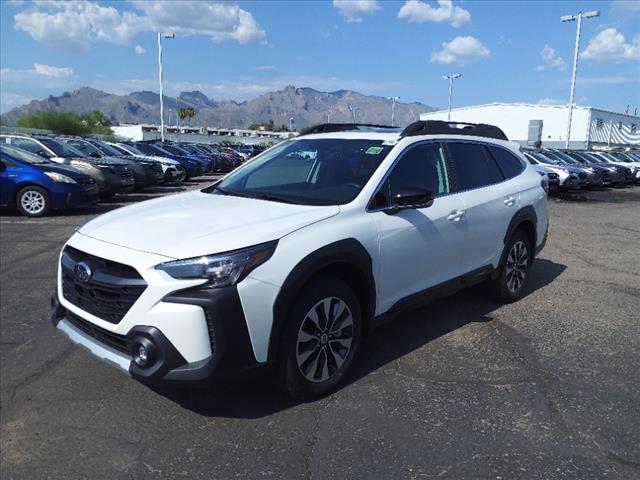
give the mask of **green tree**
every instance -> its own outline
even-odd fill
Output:
[[[63,112],[51,110],[33,112],[18,119],[17,126],[27,128],[50,130],[55,133],[69,135],[85,135],[94,134],[109,135],[112,133],[110,128],[111,120],[98,111],[93,111],[78,115],[72,112]]]

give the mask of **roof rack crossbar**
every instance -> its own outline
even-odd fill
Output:
[[[433,134],[460,135],[478,136],[509,141],[504,132],[497,126],[486,124],[476,124],[472,123],[432,120],[426,120],[412,123],[405,128],[399,136],[402,137]]]
[[[360,128],[389,129],[398,130],[398,127],[383,125],[372,124],[356,123],[326,123],[322,124],[316,125],[305,131],[305,135],[309,134],[328,133],[357,130]]]

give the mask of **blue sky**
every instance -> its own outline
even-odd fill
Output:
[[[447,105],[447,82],[440,77],[447,73],[462,73],[463,77],[455,82],[454,107],[494,102],[567,103],[577,23],[562,23],[559,16],[598,9],[602,16],[583,21],[576,99],[579,104],[624,111],[628,104],[640,110],[640,1],[422,1],[278,1],[242,2],[88,1],[2,1],[0,16],[1,111],[5,111],[32,99],[55,95],[85,85],[115,93],[149,90],[158,91],[156,33],[159,29],[176,33],[176,38],[163,41],[166,94],[198,89],[214,99],[246,100],[290,84],[327,91],[350,89],[367,94],[401,97],[401,101],[419,101],[439,108]]]

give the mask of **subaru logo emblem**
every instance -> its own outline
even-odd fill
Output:
[[[84,282],[88,282],[92,275],[92,271],[90,267],[86,262],[80,262],[75,265],[73,270],[76,277],[80,280]]]

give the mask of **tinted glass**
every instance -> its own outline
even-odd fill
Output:
[[[388,179],[387,194],[393,197],[401,188],[421,188],[436,194],[450,193],[450,183],[444,155],[443,148],[440,144],[425,144],[413,147],[405,153],[395,166]]]
[[[56,155],[64,158],[75,157],[85,157],[85,154],[69,145],[57,141],[49,138],[39,138],[40,142],[52,150]]]
[[[524,168],[520,159],[510,152],[503,148],[491,146],[487,147],[495,159],[506,179],[513,178],[522,172]]]
[[[19,148],[35,154],[39,154],[44,150],[41,145],[37,144],[35,141],[27,139],[17,138],[11,138],[11,144]]]
[[[504,178],[493,158],[489,156],[483,145],[471,143],[448,143],[447,148],[448,152],[457,184],[457,190],[466,190],[479,188],[502,181]]]
[[[47,164],[52,163],[47,160],[37,155],[33,154],[28,151],[23,150],[19,148],[14,148],[10,146],[6,145],[0,146],[0,150],[3,154],[7,154],[17,159],[30,164]]]
[[[383,144],[382,140],[348,139],[301,139],[283,143],[241,167],[216,184],[214,189],[204,190],[214,193],[218,193],[307,205],[336,205],[348,203],[354,199],[392,148]]]

